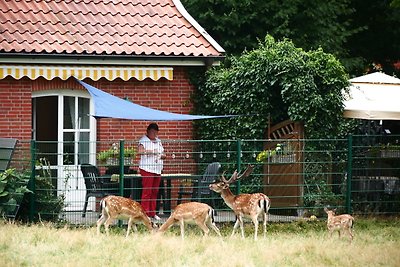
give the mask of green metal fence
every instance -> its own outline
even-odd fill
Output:
[[[398,214],[400,210],[400,185],[399,181],[400,173],[400,136],[384,135],[386,136],[355,136],[352,140],[352,156],[351,185],[351,207],[354,212],[362,214]]]
[[[199,188],[195,181],[202,176],[208,164],[218,161],[221,165],[221,171],[228,179],[235,170],[242,171],[250,164],[255,166],[251,176],[237,182],[230,187],[235,194],[244,193],[263,192],[271,198],[272,205],[270,212],[272,220],[284,220],[288,221],[311,215],[324,216],[323,208],[327,206],[338,208],[340,212],[347,212],[357,214],[391,215],[400,213],[400,153],[399,136],[350,136],[345,139],[313,140],[305,139],[264,140],[162,140],[168,158],[164,161],[163,181],[158,200],[157,212],[166,217],[178,203],[195,200],[209,203],[215,207],[218,219],[222,221],[232,221],[236,218],[217,193],[198,195],[183,194],[182,192],[207,191],[207,187]],[[29,188],[35,193],[26,193],[19,210],[19,217],[28,220],[63,220],[73,224],[93,224],[99,216],[99,197],[89,197],[86,215],[82,217],[86,191],[86,187],[80,165],[87,163],[95,165],[100,170],[100,177],[108,182],[118,184],[117,194],[140,201],[141,182],[137,170],[138,156],[132,154],[132,149],[136,150],[138,141],[122,140],[91,143],[68,143],[23,141],[19,141],[11,166],[30,176]]]

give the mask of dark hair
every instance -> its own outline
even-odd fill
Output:
[[[148,131],[152,129],[157,130],[155,131],[159,131],[159,128],[157,124],[155,123],[150,123],[147,128],[147,132]]]

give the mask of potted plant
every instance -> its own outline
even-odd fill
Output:
[[[292,150],[288,144],[277,144],[275,148],[273,149],[269,149],[262,151],[257,155],[256,159],[258,162],[279,163],[291,163],[295,162],[295,155]]]
[[[387,144],[385,145],[383,145],[380,150],[380,156],[383,158],[400,158],[400,147],[399,145]]]
[[[97,154],[97,160],[100,162],[109,166],[119,165],[120,152],[118,146],[115,142],[109,149],[102,151]],[[136,154],[136,150],[133,148],[124,148],[124,165],[131,165],[133,160],[134,159]]]

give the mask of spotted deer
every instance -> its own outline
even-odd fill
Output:
[[[210,230],[207,225],[211,227],[219,236],[221,236],[220,231],[215,224],[214,217],[214,210],[208,204],[197,202],[189,202],[187,203],[179,204],[174,210],[173,212],[163,225],[157,230],[161,233],[165,232],[166,230],[174,224],[180,224],[181,238],[184,239],[184,226],[185,222],[188,223],[196,224],[204,231],[204,235],[208,235]]]
[[[255,228],[254,239],[257,240],[258,232],[258,224],[259,226],[258,218],[261,214],[263,215],[264,239],[266,235],[266,228],[268,213],[270,207],[271,201],[266,195],[262,193],[244,194],[234,195],[231,191],[229,187],[232,183],[244,177],[249,176],[255,166],[249,165],[247,169],[243,173],[239,175],[236,169],[235,171],[229,180],[224,177],[225,171],[221,177],[221,181],[213,183],[209,185],[210,190],[212,190],[220,194],[223,199],[228,206],[233,210],[236,216],[236,221],[232,233],[232,237],[234,235],[237,228],[240,224],[242,238],[244,238],[243,217],[247,217],[251,219],[254,224]]]
[[[128,227],[126,237],[128,237],[133,224],[133,230],[137,232],[136,223],[140,222],[144,224],[147,229],[152,232],[156,227],[151,221],[140,204],[132,199],[119,196],[109,195],[102,199],[100,203],[101,208],[102,212],[101,216],[97,222],[97,234],[100,234],[100,229],[102,224],[104,224],[106,233],[108,236],[109,232],[109,225],[116,219],[128,219]]]
[[[332,236],[333,231],[337,230],[339,235],[339,239],[341,236],[341,232],[344,231],[348,233],[350,239],[350,243],[353,239],[352,227],[355,218],[348,214],[344,214],[335,216],[335,213],[336,209],[332,210],[328,210],[325,206],[324,211],[326,212],[328,216],[327,223],[327,227],[331,237]]]

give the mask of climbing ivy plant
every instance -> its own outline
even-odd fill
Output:
[[[201,79],[198,75],[194,80],[197,89],[195,96],[195,114],[235,114],[246,115],[228,119],[208,120],[200,121],[195,123],[197,138],[202,139],[208,139],[265,138],[269,119],[270,118],[272,125],[287,119],[304,122],[306,138],[333,138],[344,134],[349,128],[344,126],[343,111],[343,90],[347,91],[349,85],[348,76],[340,62],[332,55],[325,52],[321,49],[306,51],[296,47],[288,38],[277,42],[272,36],[267,35],[264,41],[260,43],[257,49],[244,53],[240,56],[228,58],[221,66],[211,68],[205,72],[205,76]]]

